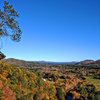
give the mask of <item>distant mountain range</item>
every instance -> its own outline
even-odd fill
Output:
[[[78,62],[57,62],[43,61],[26,61],[12,58],[8,58],[10,59],[4,59],[0,61],[0,62],[4,62],[18,66],[30,68],[28,67],[41,67],[45,65],[100,65],[100,60],[95,61],[93,60],[86,60]]]
[[[73,64],[71,65],[78,63],[73,61],[71,62],[58,62],[46,61],[35,61],[41,64],[49,64],[54,65],[67,64]]]
[[[67,64],[71,64],[72,65],[78,63],[76,62],[58,62],[44,61],[29,61],[21,60],[13,58],[7,58],[9,59],[4,59],[0,61],[3,62],[4,62],[15,65],[26,66],[24,67],[32,66],[45,65],[56,65]]]

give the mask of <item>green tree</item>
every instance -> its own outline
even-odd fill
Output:
[[[62,87],[58,87],[57,90],[57,96],[58,100],[65,100],[65,97]]]
[[[6,1],[4,1],[4,5],[1,9],[0,7],[0,37],[5,37],[3,36],[9,37],[14,41],[18,41],[16,42],[20,41],[21,37],[21,33],[22,33],[17,20],[17,16],[18,18],[19,16],[18,12],[14,9],[12,5],[11,5]]]
[[[100,92],[98,90],[95,94],[95,100],[100,100]]]

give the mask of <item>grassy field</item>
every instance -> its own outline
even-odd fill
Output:
[[[96,88],[97,91],[100,91],[100,80],[99,79],[95,79],[92,77],[86,77],[86,80],[90,83],[94,84]]]

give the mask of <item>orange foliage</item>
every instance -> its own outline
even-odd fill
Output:
[[[80,98],[80,94],[75,91],[73,91],[74,100],[75,99],[76,99]]]
[[[4,87],[3,89],[3,93],[2,100],[16,100],[15,93],[13,93],[13,91],[8,87]]]
[[[0,79],[0,89],[4,88],[3,87],[2,81]]]

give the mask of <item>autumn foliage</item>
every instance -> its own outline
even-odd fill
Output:
[[[41,100],[49,100],[51,98],[54,100],[56,100],[56,90],[54,86],[47,81],[43,81],[42,77],[40,77],[38,73],[33,72],[30,70],[16,67],[5,63],[1,63],[0,66],[0,100],[17,100],[15,99],[22,100],[40,100],[41,97]]]
[[[85,97],[86,99],[90,97],[95,97],[94,92],[95,94],[95,87],[92,85],[88,85],[86,84],[88,83],[84,82],[76,77],[72,76],[68,76],[65,78],[60,76],[61,74],[59,71],[59,75],[57,72],[53,72],[55,73],[49,71],[49,73],[47,75],[45,71],[45,75],[47,76],[43,76],[40,72],[29,69],[16,66],[2,62],[0,62],[0,100],[66,100],[68,93],[72,94],[73,96],[73,100]],[[94,98],[93,100],[95,100]]]

